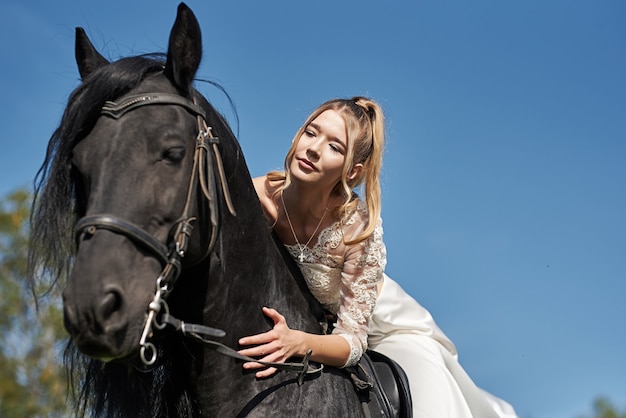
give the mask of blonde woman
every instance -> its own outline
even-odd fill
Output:
[[[514,409],[505,402],[477,388],[458,363],[455,346],[437,326],[428,312],[384,273],[386,252],[382,237],[380,177],[384,140],[384,119],[382,110],[376,102],[363,96],[347,99],[333,99],[319,106],[308,118],[296,134],[285,159],[285,172],[271,172],[254,180],[255,187],[269,222],[300,268],[312,293],[325,308],[336,316],[333,332],[327,335],[314,335],[289,328],[284,317],[271,307],[263,308],[263,313],[275,323],[273,329],[264,333],[243,338],[238,342],[245,347],[240,353],[266,361],[283,362],[292,356],[301,357],[312,348],[312,360],[332,366],[343,367],[354,365],[368,347],[387,355],[401,365],[407,374],[413,399],[414,417],[480,417],[515,417]],[[255,375],[260,378],[270,377],[277,370],[249,362],[242,366],[247,369],[259,369]],[[359,197],[354,191],[360,185],[364,197]]]

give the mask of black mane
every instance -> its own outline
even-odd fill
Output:
[[[162,351],[158,366],[150,370],[144,370],[120,363],[105,363],[91,359],[80,352],[70,340],[65,347],[64,362],[69,377],[70,399],[75,405],[76,416],[109,417],[125,418],[130,417],[192,417],[198,415],[198,406],[192,395],[185,390],[189,377],[185,375],[188,368],[177,360],[189,357],[181,343],[166,355]],[[163,351],[169,351],[164,346]]]

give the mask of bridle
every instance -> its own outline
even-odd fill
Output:
[[[183,334],[199,340],[218,352],[245,361],[251,361],[285,370],[297,371],[300,373],[298,381],[302,383],[305,375],[321,372],[322,366],[315,368],[309,365],[310,349],[302,363],[285,363],[263,362],[240,354],[236,351],[218,342],[207,339],[206,337],[225,337],[225,331],[199,324],[188,324],[170,315],[166,298],[171,292],[182,270],[182,260],[186,253],[196,217],[192,215],[192,201],[199,186],[208,203],[211,225],[211,234],[207,248],[199,262],[210,254],[215,244],[219,230],[218,207],[218,180],[221,187],[223,197],[231,216],[237,216],[232,202],[219,148],[219,138],[212,133],[212,127],[207,125],[205,110],[193,101],[177,94],[163,93],[145,93],[126,97],[119,102],[106,101],[100,113],[117,120],[127,113],[142,106],[155,105],[169,105],[180,106],[196,118],[198,129],[191,176],[188,184],[186,200],[182,214],[172,228],[169,241],[164,244],[139,226],[110,214],[96,214],[83,217],[75,224],[75,236],[78,244],[86,236],[94,235],[98,229],[104,229],[124,236],[153,254],[164,266],[156,281],[156,290],[153,299],[149,304],[146,319],[139,343],[141,361],[147,366],[153,365],[157,358],[157,350],[154,344],[148,340],[156,330],[161,330],[170,325]],[[217,166],[217,178],[212,168]]]

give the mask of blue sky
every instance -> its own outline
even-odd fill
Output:
[[[240,123],[235,126],[253,176],[280,167],[294,131],[315,106],[329,98],[362,95],[376,98],[386,110],[388,139],[383,174],[383,214],[388,257],[388,273],[429,310],[458,347],[461,363],[480,386],[514,404],[521,418],[573,418],[589,412],[593,397],[604,395],[626,409],[626,75],[626,3],[621,0],[433,1],[189,1],[203,28],[204,60],[198,76],[220,82],[235,101]],[[178,2],[146,2],[24,1],[4,0],[0,5],[1,90],[4,102],[1,121],[0,195],[30,185],[71,91],[79,82],[73,55],[75,26],[83,26],[98,49],[110,59],[145,52],[164,51]],[[200,85],[200,89],[235,123],[233,113],[218,90]]]

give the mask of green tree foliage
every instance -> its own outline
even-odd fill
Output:
[[[588,418],[586,417],[595,418],[626,418],[626,410],[621,412],[605,397],[598,397],[594,400],[592,409],[594,413],[590,416],[585,416],[580,418]]]
[[[27,281],[28,223],[31,198],[26,190],[18,190],[0,199],[0,342],[0,417],[57,417],[70,415],[66,405],[66,376],[60,360],[60,349],[66,334],[62,326],[61,302],[58,290],[34,289],[34,294],[43,295],[37,305],[33,291]]]

